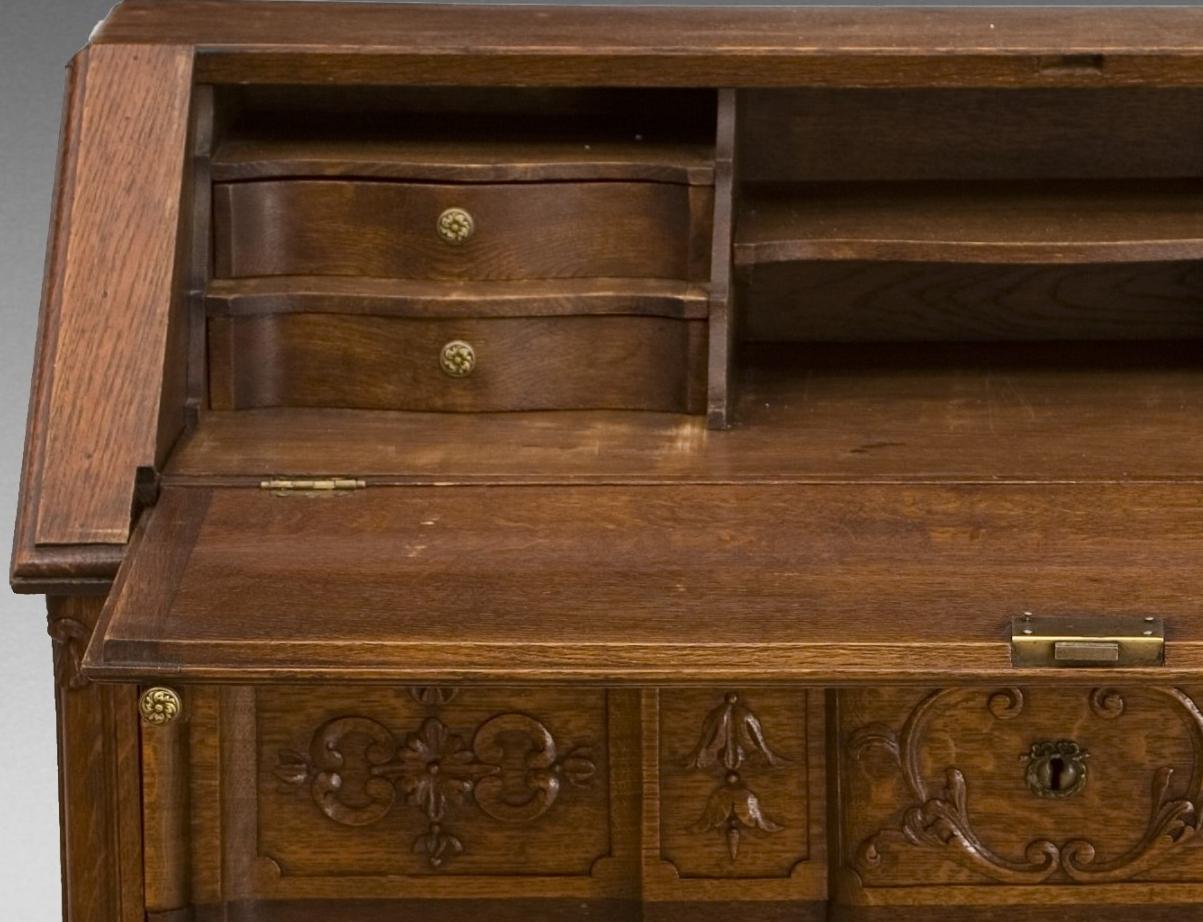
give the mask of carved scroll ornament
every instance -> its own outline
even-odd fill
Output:
[[[851,756],[857,760],[868,750],[884,751],[899,768],[911,796],[899,828],[884,829],[864,841],[855,852],[855,864],[867,880],[871,880],[886,850],[919,848],[938,851],[952,861],[988,879],[1007,884],[1040,884],[1060,874],[1072,882],[1100,884],[1129,880],[1159,863],[1198,834],[1203,800],[1203,714],[1190,697],[1177,688],[1146,689],[1166,701],[1188,727],[1196,765],[1185,797],[1174,797],[1169,794],[1173,768],[1159,767],[1152,776],[1152,809],[1143,835],[1125,852],[1107,861],[1097,861],[1095,844],[1082,837],[1059,842],[1039,838],[1028,843],[1021,858],[1005,857],[977,836],[970,816],[968,784],[964,774],[954,766],[945,767],[943,788],[932,792],[920,771],[920,756],[929,722],[939,711],[964,703],[976,693],[972,689],[935,690],[918,703],[899,732],[881,724],[869,724],[852,733],[846,745]],[[1099,719],[1118,720],[1127,709],[1123,692],[1103,687],[1088,693],[1090,711]],[[1008,688],[990,694],[986,706],[997,720],[1014,720],[1025,709],[1022,689]],[[1019,757],[1030,766],[1031,752]],[[1084,774],[1073,782],[1084,783]]]
[[[332,719],[314,731],[307,754],[289,750],[280,751],[274,775],[286,785],[308,790],[318,809],[336,823],[353,827],[376,823],[391,812],[399,796],[424,814],[429,827],[412,842],[412,849],[437,869],[465,850],[462,840],[444,824],[453,810],[473,805],[491,818],[506,823],[532,822],[550,810],[561,794],[564,780],[575,786],[588,786],[597,770],[589,748],[582,747],[562,754],[551,732],[539,721],[524,714],[504,713],[485,722],[476,731],[470,744],[436,717],[426,718],[418,729],[399,739],[386,726],[371,718],[351,716]],[[516,770],[508,752],[515,749],[521,753],[521,768]]]

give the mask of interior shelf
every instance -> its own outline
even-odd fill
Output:
[[[744,187],[734,248],[738,266],[798,261],[853,260],[932,262],[1053,264],[1168,261],[1203,259],[1203,180],[1094,181],[996,182],[889,182],[750,184]]]
[[[735,482],[1082,482],[1203,480],[1203,370],[1196,343],[1065,343],[1034,344],[873,344],[761,347],[740,358],[744,373],[736,429],[710,432],[700,417],[645,412],[573,411],[460,415],[344,410],[271,410],[206,413],[169,462],[166,480],[219,482],[262,475],[352,475],[395,483]]]

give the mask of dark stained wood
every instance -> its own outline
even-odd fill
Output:
[[[707,432],[704,421],[672,415],[588,412],[455,417],[377,412],[321,411],[211,413],[171,460],[165,477],[178,482],[255,479],[272,475],[354,474],[396,483],[754,482],[1093,481],[1199,481],[1203,439],[1197,422],[1203,413],[1203,372],[1195,343],[1151,344],[833,345],[757,349],[744,356],[737,428],[721,433]]]
[[[137,695],[135,687],[90,684],[80,671],[80,661],[102,607],[101,599],[52,597],[48,601],[50,634],[54,645],[64,922],[140,922],[144,921]]]
[[[713,202],[713,236],[710,263],[711,268],[710,289],[709,371],[708,416],[710,427],[717,429],[726,428],[730,421],[734,396],[731,378],[733,369],[736,317],[731,280],[732,249],[735,217],[736,169],[735,157],[737,133],[736,95],[734,90],[724,90],[719,93],[715,151],[715,182]]]
[[[34,531],[37,545],[122,544],[128,538],[136,468],[156,464],[162,386],[167,367],[168,319],[175,292],[174,271],[191,86],[191,49],[170,45],[152,47],[112,45],[89,52],[86,94],[71,181],[73,190],[58,228],[62,279],[49,292],[59,302],[53,352],[40,367],[48,376],[40,482]],[[103,391],[108,399],[94,404],[92,398]]]
[[[200,60],[200,77],[215,81],[472,84],[640,85],[651,86],[928,85],[1089,86],[1143,83],[1203,85],[1203,43],[1198,38],[1199,10],[1141,10],[1137,13],[1070,9],[709,9],[567,8],[521,7],[514,9],[420,6],[243,3],[203,0],[165,7],[154,0],[126,1],[97,32],[97,42],[182,42],[217,49]]]
[[[1203,142],[1198,112],[1203,98],[1196,89],[1150,88],[1095,88],[994,91],[979,89],[870,89],[841,87],[744,91],[739,95],[741,179],[752,182],[858,182],[982,180],[995,181],[1113,179],[1122,178],[1179,179],[1198,175]],[[1106,14],[1096,9],[1089,13],[1094,19]],[[1154,136],[1163,143],[1147,143]]]
[[[878,260],[989,263],[1105,263],[1115,261],[1197,260],[1203,252],[1203,182],[1141,182],[941,184],[837,184],[745,187],[734,258],[739,265],[808,260]]]
[[[273,178],[318,177],[402,179],[412,181],[484,183],[587,180],[663,182],[708,185],[714,180],[709,148],[630,140],[571,141],[441,140],[409,139],[383,141],[324,137],[315,139],[232,139],[223,144],[214,161],[214,179],[219,182]]]
[[[495,279],[611,277],[687,278],[690,230],[689,186],[657,183],[550,183],[499,185],[451,185],[380,182],[266,181],[215,186],[216,275],[228,277],[283,275],[346,275],[425,279]],[[438,234],[438,218],[448,208],[465,208],[475,221],[475,232],[461,245],[448,244]]]
[[[600,408],[700,413],[704,408],[706,323],[654,317],[540,317],[425,319],[290,313],[211,319],[209,330],[211,405],[222,410],[273,407],[341,407],[462,412]],[[441,353],[448,342],[468,342],[475,354],[475,369],[466,377],[449,377],[441,366]]]
[[[1031,265],[849,261],[772,263],[743,269],[737,282],[744,309],[741,336],[749,341],[856,342],[1106,341],[1191,340],[1203,339],[1203,276],[1198,262]]]
[[[521,280],[503,283],[467,281],[454,283],[401,279],[348,278],[334,276],[279,277],[214,280],[207,289],[207,306],[212,315],[248,316],[283,313],[356,314],[423,318],[482,317],[602,316],[648,316],[681,319],[700,319],[708,316],[707,289],[702,285],[655,279],[599,279]]]
[[[1167,665],[1154,671],[1160,681],[1177,681],[1203,666],[1203,615],[1192,587],[1203,553],[1198,517],[1203,488],[1184,484],[838,485],[380,488],[324,496],[280,495],[256,488],[167,488],[143,526],[106,608],[101,638],[89,648],[86,670],[93,677],[132,679],[168,675],[195,680],[310,679],[641,682],[720,681],[880,682],[904,674],[910,680],[975,682],[1050,677],[1049,671],[1011,667],[1008,624],[1019,613],[1157,614],[1168,620]],[[1126,671],[1096,670],[1092,679],[1113,682]]]

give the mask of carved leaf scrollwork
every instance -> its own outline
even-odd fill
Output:
[[[307,755],[290,749],[279,751],[273,775],[286,787],[307,788],[317,806],[329,819],[347,826],[365,826],[379,821],[392,810],[400,792],[407,804],[421,810],[429,826],[412,844],[413,853],[424,855],[431,866],[438,869],[465,850],[464,842],[444,824],[451,810],[475,804],[484,814],[506,823],[532,822],[547,812],[560,794],[562,777],[579,786],[588,785],[597,771],[588,747],[577,748],[560,759],[555,739],[544,723],[522,714],[509,713],[496,716],[479,727],[470,744],[436,717],[426,718],[418,729],[399,740],[387,726],[366,717],[340,717],[321,725],[312,737]],[[517,784],[511,783],[516,762],[521,774]]]
[[[1173,768],[1163,767],[1153,777],[1153,808],[1144,834],[1130,849],[1110,860],[1097,862],[1095,845],[1082,837],[1059,844],[1047,839],[1036,839],[1025,846],[1023,860],[1008,859],[989,847],[974,833],[969,810],[967,781],[959,768],[946,767],[943,789],[931,793],[920,769],[920,755],[926,729],[934,713],[964,701],[975,692],[964,689],[936,690],[925,697],[915,707],[898,733],[883,724],[869,724],[850,734],[845,746],[854,759],[873,749],[886,753],[899,769],[912,798],[899,827],[881,830],[860,844],[853,860],[869,878],[881,864],[885,850],[896,847],[938,849],[953,861],[989,879],[1003,883],[1026,884],[1043,883],[1059,873],[1076,883],[1107,883],[1129,880],[1152,867],[1199,832],[1200,809],[1203,805],[1203,714],[1189,696],[1177,688],[1151,688],[1146,691],[1167,698],[1190,732],[1196,765],[1187,796],[1174,798],[1169,791]],[[1126,711],[1125,695],[1116,689],[1100,688],[1088,692],[1088,707],[1097,717],[1110,720],[1119,719]],[[991,694],[986,705],[995,718],[1006,721],[1018,717],[1025,707],[1022,689],[1010,688]]]

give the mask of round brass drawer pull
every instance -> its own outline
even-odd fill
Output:
[[[469,212],[461,208],[453,207],[445,210],[439,217],[437,224],[438,233],[443,240],[450,244],[455,245],[464,244],[472,235],[475,228],[475,221]]]
[[[175,720],[180,714],[182,710],[182,701],[178,693],[170,688],[157,686],[148,689],[141,694],[139,701],[139,709],[141,717],[146,724],[154,726],[159,726],[167,724]]]
[[[468,343],[461,340],[453,340],[444,345],[440,357],[440,365],[444,373],[449,376],[459,378],[466,377],[472,373],[476,364],[476,356],[473,347]]]
[[[1065,798],[1080,792],[1086,783],[1088,753],[1076,742],[1069,740],[1061,740],[1053,742],[1040,742],[1033,744],[1029,752],[1021,759],[1027,763],[1026,781],[1031,791],[1039,797],[1050,798]]]

